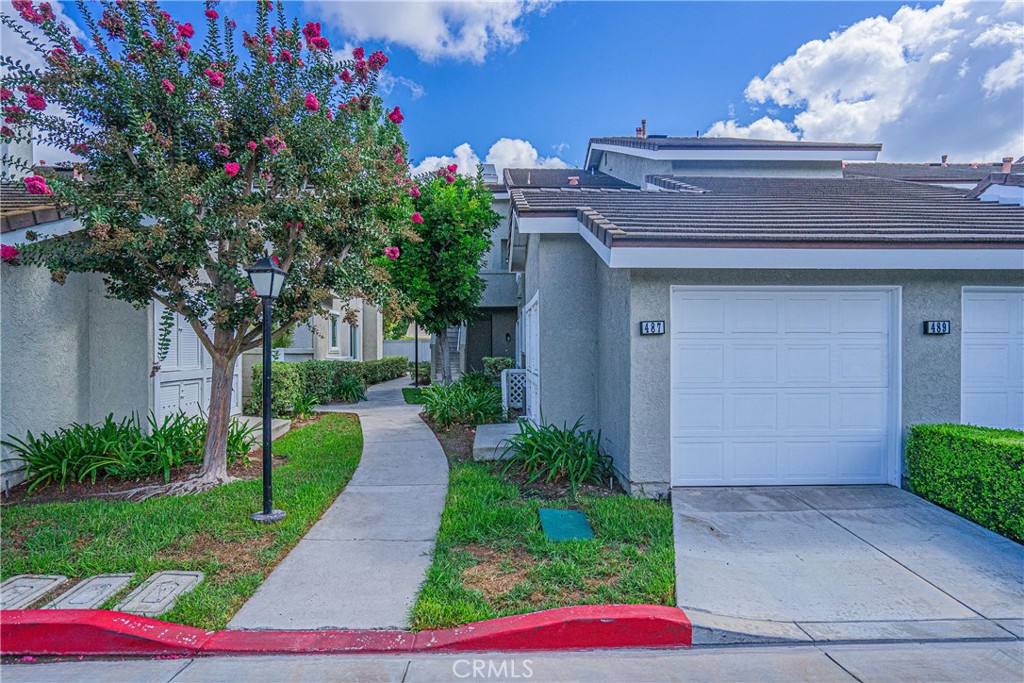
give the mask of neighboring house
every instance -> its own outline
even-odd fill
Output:
[[[1024,157],[1014,162],[1013,157],[1004,157],[1001,163],[948,163],[945,156],[942,161],[938,163],[859,162],[846,164],[843,170],[845,177],[876,177],[911,182],[945,186],[970,191],[991,174],[996,173],[1024,174]]]
[[[592,138],[583,170],[506,172],[510,206],[507,240],[510,270],[520,276],[520,321],[530,417],[558,425],[583,417],[587,427],[599,430],[626,487],[636,495],[661,495],[673,486],[902,483],[902,443],[906,426],[927,422],[959,422],[1024,429],[1024,207],[969,197],[960,189],[877,177],[854,177],[844,162],[874,162],[882,145],[652,137]],[[1011,174],[998,191],[1019,187],[1019,176]]]
[[[343,300],[335,297],[324,308],[324,313],[296,326],[292,334],[292,344],[274,350],[274,358],[288,362],[300,362],[310,360],[375,360],[383,357],[383,319],[379,309],[361,299]],[[254,349],[242,355],[242,401],[247,401],[251,397],[252,366],[262,361],[262,350]]]
[[[107,298],[102,275],[69,273],[63,286],[53,282],[47,270],[30,266],[1,264],[0,269],[0,438],[10,434],[23,439],[27,432],[51,431],[76,423],[96,423],[112,413],[118,420],[134,413],[144,421],[150,412],[159,420],[178,411],[193,415],[207,411],[212,368],[207,354],[191,326],[177,315],[172,329],[169,352],[156,373],[152,372],[158,354],[159,324],[163,307],[159,302],[139,310],[122,301]],[[357,300],[350,303],[360,314],[358,325],[351,326],[340,319],[342,305],[337,299],[331,303],[331,312],[311,323],[323,332],[314,338],[306,326],[297,330],[295,346],[303,344],[309,358],[379,358],[382,338],[380,316],[377,310]],[[48,197],[28,194],[21,183],[0,183],[0,236],[3,244],[15,245],[26,242],[29,229],[44,238],[81,230],[81,223],[60,213]],[[0,451],[0,489],[18,484],[24,477],[21,461],[7,457],[7,450]],[[231,404],[232,413],[242,412],[242,363],[237,364]]]

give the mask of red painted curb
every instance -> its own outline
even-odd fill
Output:
[[[89,610],[20,610],[0,612],[0,655],[177,656],[325,653],[367,654],[460,651],[542,651],[603,648],[687,647],[692,644],[692,626],[682,609],[649,605],[598,605],[570,607],[484,621],[449,629],[418,632],[349,630],[299,631],[247,631],[229,630],[214,632],[113,611]]]

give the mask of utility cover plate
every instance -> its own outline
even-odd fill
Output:
[[[585,515],[577,511],[540,508],[539,513],[543,531],[548,538],[555,541],[590,539],[595,538],[592,529]]]

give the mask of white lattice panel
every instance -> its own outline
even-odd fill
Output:
[[[526,371],[521,369],[507,369],[502,371],[501,376],[501,380],[503,407],[506,414],[511,409],[523,409],[525,405],[526,387]]]

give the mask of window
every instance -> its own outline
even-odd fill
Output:
[[[352,358],[358,360],[359,358],[359,350],[358,337],[359,325],[351,325],[349,330],[350,344],[350,354]]]
[[[340,320],[340,315],[332,314],[329,321],[330,346],[330,350],[335,352],[340,350],[340,334],[339,330]]]

